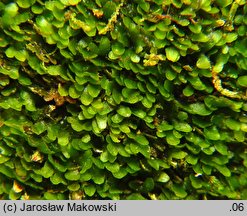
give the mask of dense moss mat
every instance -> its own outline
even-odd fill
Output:
[[[0,1],[0,91],[0,199],[247,199],[247,114],[246,90],[247,84],[247,0],[119,0],[17,0],[13,1],[4,0]]]

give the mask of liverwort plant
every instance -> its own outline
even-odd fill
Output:
[[[0,199],[152,199],[156,200],[171,199],[247,199],[247,157],[246,148],[247,116],[246,90],[247,82],[247,27],[247,0],[171,0],[167,1],[159,0],[93,0],[89,1],[75,0],[55,0],[51,1],[31,0],[17,0],[11,3],[3,0],[0,5]]]

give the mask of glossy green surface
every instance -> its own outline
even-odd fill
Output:
[[[247,118],[247,97],[246,93],[247,79],[247,7],[246,0],[203,0],[199,1],[191,0],[114,0],[110,1],[102,0],[19,0],[11,3],[7,0],[1,0],[0,6],[0,199],[247,199],[247,152],[246,148]]]

